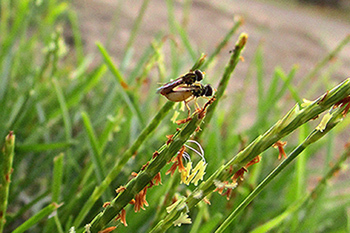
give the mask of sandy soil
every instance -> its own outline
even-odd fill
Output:
[[[212,1],[194,0],[192,5],[188,28],[191,40],[198,50],[207,54],[213,51],[217,44],[233,24],[233,17],[240,14],[244,19],[245,23],[239,31],[249,33],[249,40],[244,55],[246,62],[240,64],[236,72],[240,76],[244,77],[246,69],[250,62],[259,43],[263,43],[264,47],[265,61],[267,75],[270,76],[276,66],[280,66],[287,71],[295,64],[299,65],[298,77],[304,75],[322,58],[350,33],[350,20],[343,20],[337,17],[331,17],[326,14],[329,9],[304,7],[299,5],[283,5],[251,0],[238,1],[226,0],[216,0]],[[135,0],[124,1],[104,0],[95,1],[91,0],[76,0],[75,5],[77,9],[83,37],[87,52],[92,53],[96,52],[95,42],[99,41],[105,44],[110,43],[109,50],[117,59],[121,57],[132,27],[143,1]],[[158,32],[169,33],[168,26],[166,4],[164,0],[152,0],[149,4],[141,28],[141,32],[136,39],[136,49],[142,49],[149,44]],[[337,80],[344,80],[350,73],[350,45],[347,45],[338,58],[341,64],[332,77]],[[177,20],[182,21],[182,1],[176,1],[175,6]],[[233,40],[231,46],[235,45]]]

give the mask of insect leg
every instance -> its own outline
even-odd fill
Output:
[[[190,115],[191,110],[188,104],[189,101],[184,100],[186,101],[184,101],[186,107],[188,110],[188,118]]]
[[[195,100],[196,110],[201,109],[198,103],[197,102],[197,98],[195,98]]]

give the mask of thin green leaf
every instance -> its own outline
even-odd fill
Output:
[[[50,204],[41,210],[33,216],[27,220],[13,231],[13,233],[21,233],[26,231],[36,224],[38,224],[41,220],[45,218],[51,214],[61,206],[56,204],[57,203],[53,203],[51,204]]]
[[[97,45],[108,67],[120,85],[121,85],[122,89],[121,93],[127,105],[130,109],[137,117],[143,128],[144,124],[144,120],[142,116],[141,112],[138,106],[133,100],[131,97],[131,94],[129,90],[128,92],[128,86],[119,70],[118,69],[113,63],[111,58],[107,52],[102,45],[103,44],[97,43]]]
[[[98,182],[102,182],[103,178],[105,177],[103,164],[101,156],[101,150],[96,135],[92,126],[91,121],[87,113],[86,112],[82,112],[82,116],[85,128],[89,139],[89,143],[92,150],[91,155],[91,159],[95,169],[96,175]]]

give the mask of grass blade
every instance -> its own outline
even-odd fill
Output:
[[[48,216],[60,207],[60,206],[55,203],[52,203],[50,204],[41,210],[36,214],[30,218],[14,230],[12,233],[21,233],[26,231],[31,227],[36,224],[37,224],[43,219]]]
[[[0,157],[1,171],[1,175],[0,179],[1,183],[0,186],[0,214],[1,212],[0,219],[0,232],[3,232],[4,226],[6,222],[6,216],[8,201],[9,190],[11,179],[13,159],[14,155],[15,139],[15,135],[11,132],[10,132],[5,139],[5,142],[3,152],[3,156]]]
[[[65,127],[65,134],[67,141],[70,141],[72,138],[72,125],[69,114],[67,106],[67,104],[64,97],[63,92],[57,81],[58,80],[53,79],[52,81],[54,85],[55,90],[60,106],[62,113],[63,120]]]
[[[99,183],[102,182],[103,178],[105,177],[104,173],[103,164],[101,156],[100,149],[96,135],[92,126],[91,121],[87,113],[86,112],[82,112],[82,116],[85,128],[87,132],[91,149],[92,149],[91,155],[91,159],[93,164],[95,168],[96,176]]]
[[[52,192],[52,202],[54,202],[58,203],[59,201],[62,183],[63,171],[63,163],[64,155],[62,152],[61,154],[55,157],[54,160],[54,161],[53,180],[51,188]]]
[[[120,85],[121,85],[122,89],[121,93],[127,105],[130,109],[131,111],[137,118],[142,127],[144,127],[145,123],[139,108],[136,103],[135,103],[131,97],[131,93],[128,90],[128,86],[119,70],[118,69],[113,63],[111,58],[107,52],[102,45],[103,44],[98,43],[97,45],[108,67]]]

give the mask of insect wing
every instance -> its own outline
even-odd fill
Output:
[[[194,90],[195,88],[193,86],[183,85],[178,85],[180,86],[176,86],[173,90],[173,92],[190,92]]]
[[[163,95],[168,99],[168,100],[176,102],[184,101],[192,96],[193,94],[192,95],[193,88],[183,84],[184,85],[177,86],[167,93]]]
[[[162,92],[162,90],[170,89],[169,90],[169,91],[175,87],[181,84],[182,84],[183,80],[182,79],[183,75],[182,77],[176,79],[170,82],[169,82],[158,88],[156,93],[158,94]]]

